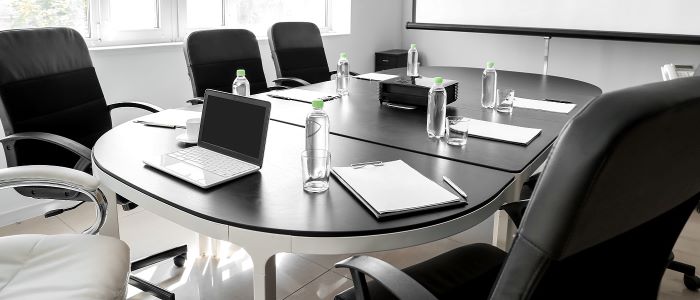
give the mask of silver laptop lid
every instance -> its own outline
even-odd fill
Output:
[[[198,146],[236,158],[258,166],[262,166],[271,106],[269,102],[218,91],[207,89],[204,96],[205,100],[203,110],[198,142]]]

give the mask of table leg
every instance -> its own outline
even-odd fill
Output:
[[[504,211],[500,210],[495,213],[494,220],[493,245],[505,251],[508,251],[514,239],[517,229],[515,225]],[[512,189],[507,201],[508,202],[519,201],[523,183],[522,177],[516,176]]]
[[[107,214],[105,222],[99,233],[101,235],[113,237],[118,239],[120,238],[118,216],[118,208],[116,196],[116,193],[107,187],[101,184],[100,189],[103,193],[107,201]]]
[[[253,253],[249,252],[253,262],[253,266],[254,276],[253,280],[254,290],[254,300],[274,300],[276,297],[276,263],[274,254]]]

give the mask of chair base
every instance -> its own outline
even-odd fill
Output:
[[[117,204],[122,206],[122,209],[125,211],[129,211],[138,207],[138,205],[137,204],[130,201],[122,196],[118,194],[116,196],[117,200]]]
[[[132,272],[160,262],[167,259],[172,258],[176,267],[183,267],[187,257],[187,245],[183,245],[178,247],[154,254],[145,258],[131,262],[131,270]],[[160,299],[167,300],[175,300],[175,294],[159,287],[149,282],[132,275],[129,278],[129,284]]]
[[[668,269],[682,273],[684,276],[684,281],[683,279],[684,284],[689,290],[698,291],[700,288],[700,277],[695,275],[696,268],[694,266],[684,263],[673,260],[673,253],[671,259],[667,267]]]

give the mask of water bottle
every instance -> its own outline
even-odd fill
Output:
[[[412,77],[419,77],[418,70],[419,65],[418,60],[418,52],[416,48],[416,44],[411,44],[407,56],[407,76]]]
[[[494,62],[488,62],[486,68],[483,72],[482,77],[482,88],[481,101],[482,107],[487,108],[494,108],[496,102],[497,76],[496,70],[494,67]]]
[[[249,96],[250,94],[250,84],[246,77],[245,76],[245,70],[243,69],[239,69],[235,72],[237,76],[233,82],[232,87],[232,92],[234,95],[245,96]]]
[[[328,150],[329,122],[328,115],[323,110],[324,100],[317,99],[312,101],[312,106],[313,110],[307,115],[305,129],[306,127],[306,150]]]
[[[429,89],[427,116],[427,133],[430,138],[440,138],[445,135],[446,123],[446,116],[447,94],[445,89],[443,86],[443,77],[435,77],[433,86]]]
[[[347,58],[347,54],[344,52],[340,54],[340,58],[337,64],[336,80],[337,86],[337,94],[343,96],[349,94],[348,88],[350,72],[349,67],[349,63]]]

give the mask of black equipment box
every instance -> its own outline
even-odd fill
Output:
[[[434,78],[428,77],[410,77],[402,76],[379,82],[379,88],[378,93],[380,103],[388,102],[394,104],[400,104],[419,107],[426,107],[429,91],[434,82]],[[458,82],[454,80],[444,79],[443,84],[447,93],[447,105],[458,99]]]

